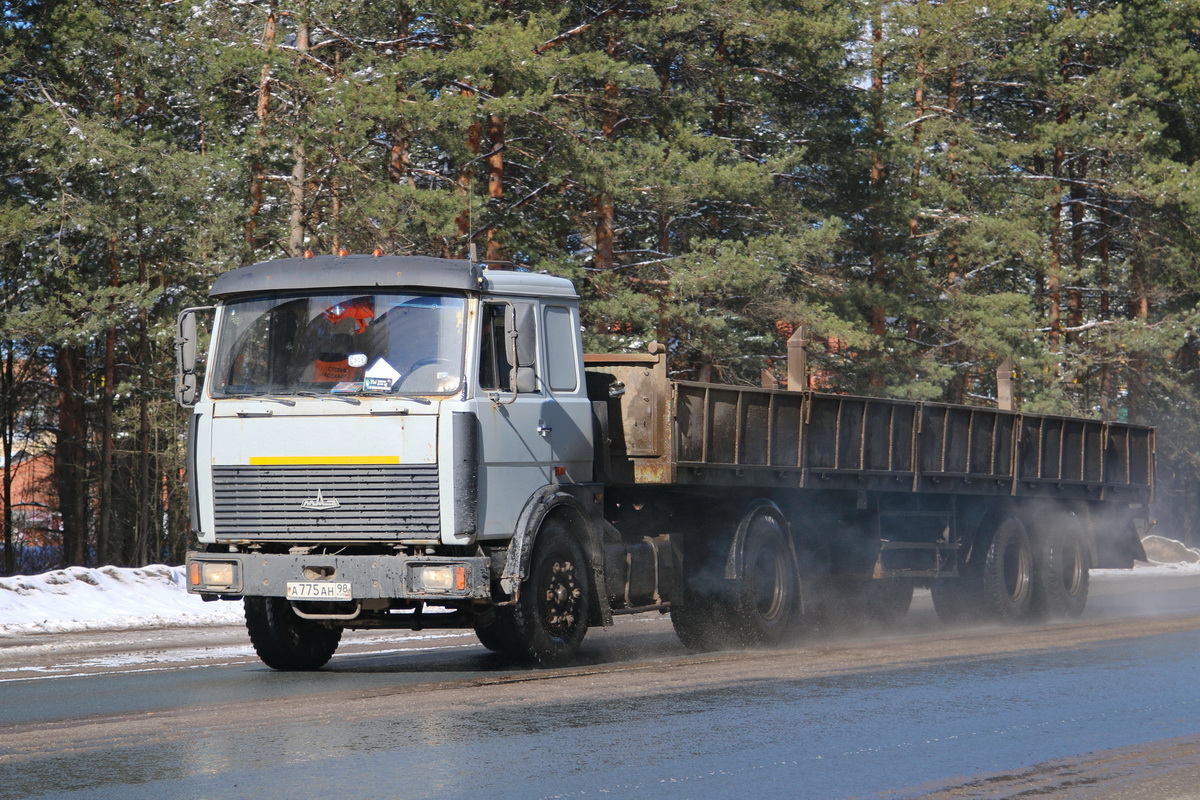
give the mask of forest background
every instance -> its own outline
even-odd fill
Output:
[[[16,570],[35,515],[56,561],[68,564],[178,562],[190,540],[184,473],[185,413],[172,403],[174,315],[203,301],[213,276],[232,267],[310,250],[463,256],[473,242],[481,256],[569,277],[581,288],[588,349],[618,352],[665,340],[676,376],[758,384],[763,369],[778,371],[796,325],[809,332],[809,363],[826,391],[994,406],[997,365],[1012,357],[1018,409],[1159,425],[1159,498],[1171,499],[1176,538],[1191,539],[1200,451],[1200,310],[1200,0],[1002,0],[984,5],[968,0],[609,0],[563,3],[510,0],[360,0],[5,0],[0,27],[0,420],[3,445],[4,573]],[[13,508],[12,485],[22,464],[37,455],[51,462],[42,506]]]

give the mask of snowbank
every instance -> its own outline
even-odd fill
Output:
[[[1157,535],[1151,535],[1143,538],[1143,544],[1148,560],[1152,564],[1195,564],[1200,563],[1200,551],[1188,547],[1180,542]]]
[[[67,632],[89,630],[120,630],[166,626],[188,626],[241,624],[241,603],[219,602],[208,603],[186,592],[182,567],[153,565],[142,568],[105,567],[96,569],[73,567],[37,575],[0,578],[0,638],[29,633]]]

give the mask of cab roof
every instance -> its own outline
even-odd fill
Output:
[[[329,255],[266,261],[228,271],[217,277],[208,293],[211,297],[222,298],[236,295],[315,290],[420,288],[521,295],[577,297],[573,285],[565,279],[537,273],[492,269],[466,260],[446,259],[419,256]]]

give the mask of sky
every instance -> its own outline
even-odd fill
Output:
[[[242,625],[242,604],[234,602],[206,602],[186,592],[183,567],[153,565],[141,568],[100,567],[96,568],[73,567],[37,575],[0,578],[0,640],[9,640],[30,634],[104,630],[131,630],[172,626]],[[1153,572],[1173,574],[1183,572],[1200,573],[1200,552],[1161,537],[1149,536],[1145,541],[1151,563],[1139,563],[1134,570],[1113,570],[1093,571],[1109,575],[1141,575]]]

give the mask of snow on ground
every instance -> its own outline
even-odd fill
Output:
[[[241,603],[223,602],[206,602],[186,592],[183,568],[159,565],[140,568],[91,568],[73,567],[37,575],[0,578],[0,638],[12,638],[23,634],[72,632],[94,630],[126,630],[167,626],[242,625]],[[1200,551],[1160,536],[1148,536],[1144,541],[1150,563],[1138,563],[1134,570],[1097,570],[1092,574],[1116,577],[1150,574],[1200,573]]]
[[[141,568],[92,568],[72,567],[37,575],[0,578],[0,637],[7,638],[32,633],[56,633],[92,630],[123,630],[164,626],[192,626],[242,624],[241,603],[207,602],[186,592],[183,567],[152,565]]]

